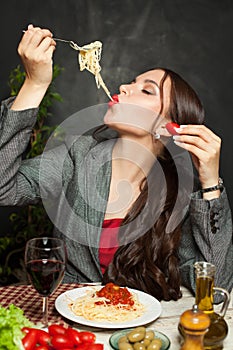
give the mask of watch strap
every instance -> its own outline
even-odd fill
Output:
[[[200,190],[202,194],[203,193],[210,192],[218,190],[221,190],[223,187],[223,181],[220,177],[218,183],[218,184],[214,186],[206,188],[204,188]]]

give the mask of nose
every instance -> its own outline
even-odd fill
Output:
[[[120,93],[126,95],[130,95],[130,90],[131,92],[130,88],[130,85],[128,84],[122,84],[119,89]]]

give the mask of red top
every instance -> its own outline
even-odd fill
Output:
[[[116,218],[112,219],[108,219],[103,222],[99,248],[99,255],[100,267],[103,274],[105,270],[109,264],[112,260],[115,253],[118,248],[118,234],[119,228],[123,219],[119,218]]]

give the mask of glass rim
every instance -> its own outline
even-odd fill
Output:
[[[45,246],[47,245],[41,246],[43,247],[34,246],[34,248],[39,250],[39,249],[43,250],[46,249],[50,250],[51,249],[58,249],[63,246],[65,247],[65,242],[60,238],[46,236],[42,236],[40,237],[36,237],[32,238],[27,241],[26,242],[26,248],[30,246],[33,246],[33,243],[37,241],[51,241],[56,242],[56,240],[58,244],[54,246],[48,247]]]
[[[200,272],[204,272],[206,271],[211,272],[215,272],[216,268],[214,264],[204,261],[198,261],[194,263],[194,267],[196,271]]]
[[[215,267],[215,265],[211,263],[204,261],[196,261],[194,264],[194,266],[198,266],[199,265],[205,267]]]

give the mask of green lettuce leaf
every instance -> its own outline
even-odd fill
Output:
[[[23,310],[11,303],[8,308],[5,308],[0,305],[0,350],[19,350],[24,349],[21,340],[24,336],[23,332],[20,330],[24,327],[34,327],[34,324],[25,317]]]

